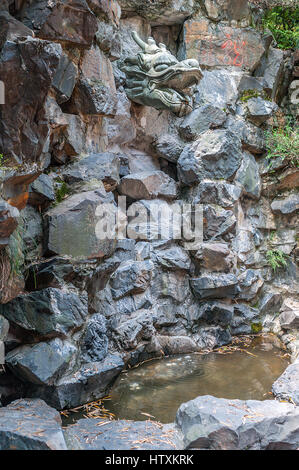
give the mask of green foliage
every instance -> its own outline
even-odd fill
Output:
[[[70,192],[70,190],[68,186],[65,182],[61,182],[60,184],[59,182],[59,187],[56,188],[55,193],[56,199],[56,203],[60,203]]]
[[[294,49],[299,46],[299,6],[292,5],[294,6],[276,6],[267,11],[263,20],[263,27],[270,30],[277,44],[277,47],[283,49]]]
[[[282,128],[272,128],[272,130],[266,132],[266,141],[267,155],[266,157],[269,163],[269,168],[271,168],[273,162],[279,158],[283,161],[288,165],[292,167],[299,167],[299,132],[298,127],[292,127],[290,123],[288,123]]]
[[[245,103],[252,98],[262,97],[263,99],[268,100],[269,100],[269,98],[267,94],[263,91],[259,91],[255,89],[249,89],[243,91],[240,97],[240,101],[244,102]]]
[[[278,249],[272,249],[274,250],[269,250],[266,252],[266,256],[268,263],[274,272],[279,268],[286,267],[287,265],[288,255],[285,254],[285,253]]]
[[[260,332],[261,332],[262,328],[262,323],[260,322],[256,323],[251,323],[251,329],[252,333],[256,334]]]

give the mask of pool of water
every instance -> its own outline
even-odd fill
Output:
[[[107,410],[115,415],[117,419],[145,420],[151,417],[163,423],[173,422],[177,410],[182,403],[202,395],[209,395],[231,399],[256,399],[261,400],[273,398],[271,392],[272,383],[277,379],[289,364],[284,352],[277,346],[277,341],[275,337],[270,338],[258,337],[253,340],[249,346],[239,345],[240,349],[227,354],[212,353],[204,354],[187,354],[150,361],[121,374],[110,395],[111,399],[104,402]]]

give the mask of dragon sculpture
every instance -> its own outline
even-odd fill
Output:
[[[193,85],[198,84],[202,77],[202,73],[197,60],[193,59],[189,59],[179,62],[166,48],[165,44],[161,43],[158,46],[153,38],[149,37],[147,43],[142,40],[134,30],[132,36],[136,43],[141,47],[142,51],[135,56],[126,58],[122,69],[126,75],[126,85],[125,89],[128,96],[132,101],[144,105],[151,106],[159,110],[169,110],[179,116],[183,116],[191,112],[193,108]]]

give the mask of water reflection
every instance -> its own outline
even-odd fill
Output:
[[[172,422],[180,404],[201,395],[210,395],[232,399],[269,399],[272,384],[288,365],[288,359],[281,357],[282,351],[278,348],[268,339],[261,338],[256,340],[245,351],[236,351],[228,355],[223,355],[212,353],[204,355],[194,354],[179,356],[148,362],[121,375],[111,394],[111,401],[105,402],[106,408],[115,414],[117,419],[125,419],[142,420],[147,419],[149,414],[164,423]]]

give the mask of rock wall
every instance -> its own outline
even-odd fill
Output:
[[[265,132],[278,118],[283,119],[289,96],[296,90],[298,54],[273,48],[271,36],[251,27],[252,13],[247,1],[113,0],[8,0],[0,9],[0,78],[5,85],[5,104],[0,106],[1,201],[0,206],[0,346],[5,343],[6,374],[0,374],[0,400],[5,404],[20,396],[41,398],[58,409],[75,406],[102,397],[122,370],[151,357],[210,349],[229,343],[233,335],[270,331],[280,336],[295,359],[299,348],[299,318],[297,273],[298,237],[298,169],[279,159],[270,168],[266,158]],[[180,59],[196,58],[203,70],[203,77],[195,92],[195,105],[192,113],[182,118],[131,102],[124,91],[125,77],[121,69],[124,59],[139,49],[130,35],[133,29],[145,40],[149,35],[162,42]],[[203,208],[203,243],[199,249],[187,250],[183,241],[168,238],[157,241],[145,225],[136,239],[99,240],[96,235],[99,208],[117,206],[118,196],[126,196],[128,208],[133,215],[136,207],[150,210],[156,203],[167,212],[175,204],[201,204]],[[280,248],[288,257],[286,268],[275,271],[268,265],[267,251]]]

